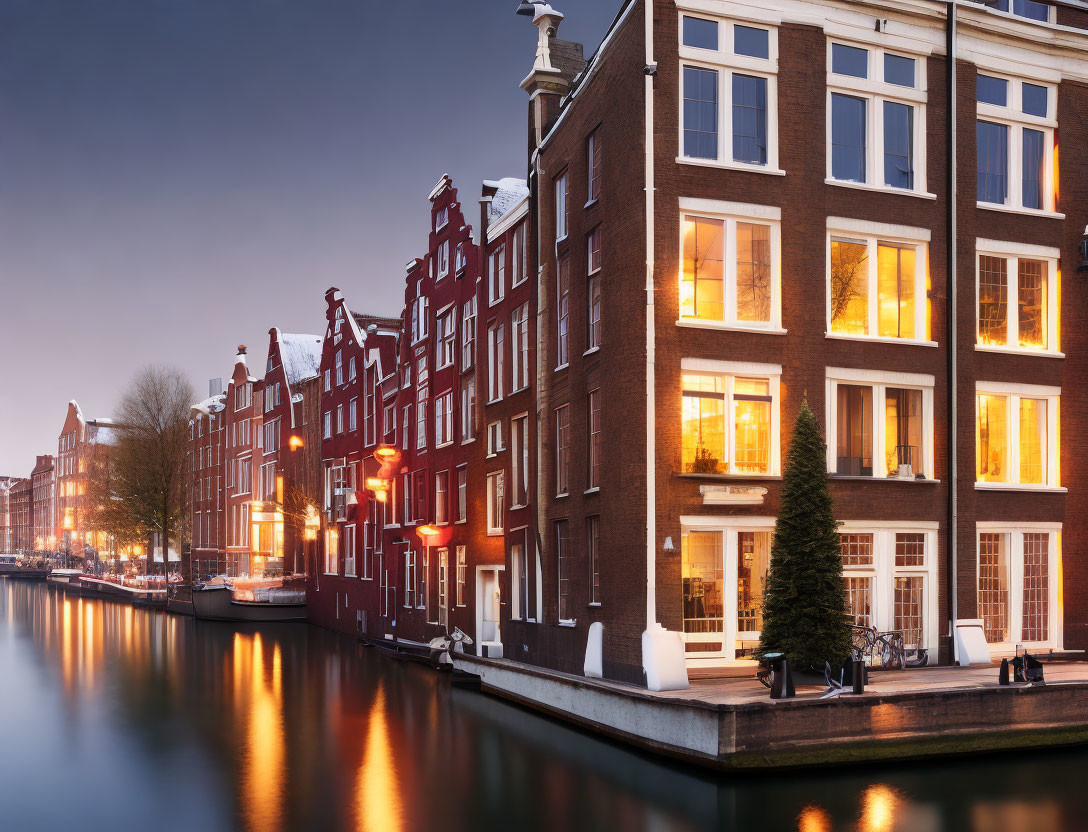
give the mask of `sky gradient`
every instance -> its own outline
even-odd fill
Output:
[[[357,309],[397,315],[403,302],[403,265],[425,251],[429,221],[427,193],[444,172],[451,174],[467,207],[477,203],[481,179],[525,175],[527,97],[517,86],[532,65],[536,34],[527,18],[514,15],[515,0],[19,0],[0,0],[0,473],[28,477],[36,454],[55,453],[67,401],[77,399],[86,417],[108,416],[135,371],[145,364],[174,364],[190,376],[200,397],[206,394],[208,378],[229,376],[236,344],[249,345],[252,366],[262,369],[270,329],[322,333],[325,289],[337,285]],[[596,48],[621,0],[560,0],[556,7],[568,15],[559,36]]]

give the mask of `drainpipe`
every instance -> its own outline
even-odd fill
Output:
[[[535,230],[536,248],[535,261],[537,272],[536,356],[537,360],[536,453],[536,507],[533,538],[524,540],[526,570],[532,563],[534,577],[540,598],[539,586],[542,576],[537,574],[536,565],[542,557],[542,531],[546,526],[548,502],[545,485],[545,441],[550,405],[550,374],[548,370],[548,342],[550,306],[542,260],[542,247],[540,229],[540,185],[542,170],[540,155],[541,126],[538,114],[534,132],[534,149],[531,155],[529,175],[529,226]],[[543,609],[536,609],[536,619],[543,622]],[[529,558],[530,541],[533,547],[533,558]],[[539,100],[535,99],[532,106],[539,107]],[[511,594],[518,590],[511,586]]]
[[[949,629],[953,657],[957,660],[955,623],[958,617],[957,565],[958,561],[958,438],[957,289],[958,285],[957,252],[957,71],[956,54],[957,32],[957,11],[956,0],[947,3],[946,42],[947,67],[946,74],[948,96],[946,150],[948,161],[946,166],[947,216],[946,222],[947,252],[946,284],[947,298],[947,329],[948,463],[948,503],[947,532],[948,572],[947,576]]]
[[[656,481],[655,324],[654,276],[655,256],[654,227],[655,193],[654,166],[654,77],[648,69],[654,66],[653,37],[653,0],[643,0],[645,20],[645,109],[644,161],[646,230],[646,450],[646,629],[651,632],[657,622],[656,609]]]

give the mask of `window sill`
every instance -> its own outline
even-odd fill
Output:
[[[525,284],[528,280],[528,275],[519,280],[511,283],[511,290]]]
[[[975,344],[975,351],[1014,355],[1046,357],[1049,358],[1066,358],[1065,354],[1061,352],[1045,350],[1035,350],[1022,348],[1006,347]]]
[[[494,299],[490,299],[488,303],[488,309],[493,308],[501,304],[504,300],[504,295]]]
[[[688,165],[699,167],[706,167],[776,176],[785,176],[786,172],[784,170],[767,166],[752,165],[741,163],[729,162],[713,159],[702,159],[679,156],[675,160],[677,164]]]
[[[583,357],[591,355],[600,352],[600,346],[598,345],[589,348],[583,353]]]
[[[1063,213],[1047,210],[1036,209],[1003,205],[992,203],[976,202],[976,208],[999,212],[1058,219],[1065,219],[1066,215]]]
[[[528,390],[530,385],[524,385],[518,388],[511,391],[509,395],[514,395]]]
[[[862,341],[876,343],[884,343],[911,346],[938,347],[938,342],[929,340],[897,338],[865,335],[856,335],[826,332],[825,339],[852,341]]]
[[[445,442],[439,443],[435,445],[435,450],[447,447],[452,446],[454,441],[450,440]]]
[[[598,204],[599,198],[593,198],[586,202],[583,208],[588,209]]]
[[[492,537],[500,537],[504,535],[504,530],[488,530],[485,536]]]
[[[565,362],[555,367],[553,372],[558,372],[567,369],[570,363]]]
[[[876,482],[890,482],[908,484],[938,484],[942,481],[936,479],[924,478],[920,479],[916,478],[886,477],[853,475],[841,475],[830,471],[827,475],[829,480],[840,481],[861,481],[873,483]]]
[[[691,319],[681,319],[676,321],[676,326],[698,329],[704,329],[722,331],[730,331],[761,334],[783,335],[787,334],[787,330],[779,327],[764,327],[737,325],[720,322]]]
[[[560,627],[571,628],[575,628],[577,623],[576,620],[561,620],[557,622],[556,626]]]
[[[834,179],[829,177],[824,180],[825,184],[844,188],[881,193],[901,195],[930,200],[936,200],[936,195],[932,193],[871,184]]]
[[[1068,489],[1064,487],[1060,487],[1044,485],[1005,483],[975,482],[974,486],[976,490],[985,491],[1004,491],[1027,492],[1062,493],[1067,493]]]
[[[463,525],[467,523],[467,517],[466,519],[462,519],[455,521],[454,520],[454,525]]]
[[[476,441],[475,437],[474,437],[467,439],[463,439],[461,440],[461,444],[462,446],[471,444],[475,442]]]
[[[782,476],[778,474],[759,474],[737,473],[707,473],[677,472],[676,476],[683,478],[698,479],[723,480],[768,480],[777,481],[782,479]]]
[[[555,495],[556,500],[557,499],[566,498],[569,496],[569,492],[562,492],[564,493],[559,493]]]
[[[502,402],[503,398],[501,395],[500,397],[491,399],[486,402],[486,405],[490,406],[491,405],[497,404]]]
[[[593,608],[599,608],[602,606],[601,602],[589,602],[586,606]]]
[[[582,493],[585,495],[599,493],[601,487],[597,486],[598,487],[592,487],[587,489]]]

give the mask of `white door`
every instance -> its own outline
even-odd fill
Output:
[[[500,569],[490,568],[482,568],[478,570],[477,585],[477,614],[478,654],[485,655],[484,647],[490,645],[501,645],[500,619],[501,601],[501,592]]]

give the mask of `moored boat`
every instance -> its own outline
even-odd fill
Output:
[[[0,577],[6,577],[14,579],[31,580],[45,580],[49,572],[48,566],[38,566],[26,565],[16,562],[0,562]]]
[[[132,579],[121,580],[96,577],[82,574],[79,578],[82,597],[97,597],[124,601],[140,605],[147,604],[153,604],[164,605],[166,600],[166,588],[156,588],[146,581],[136,581]]]
[[[80,579],[83,574],[82,570],[78,569],[62,568],[54,568],[49,574],[47,580],[47,585],[51,588],[69,594],[75,594],[77,595],[81,593],[81,584]]]
[[[219,577],[205,583],[194,586],[192,594],[193,613],[197,618],[208,620],[260,623],[306,621],[306,597],[304,589],[285,586],[283,581],[249,581],[241,579],[235,580]]]

